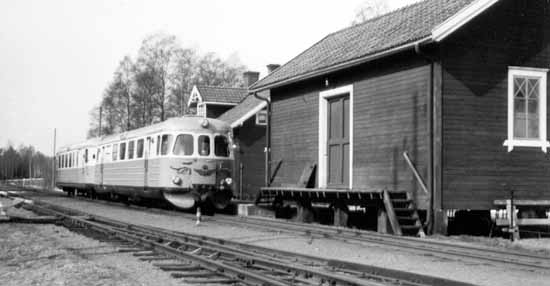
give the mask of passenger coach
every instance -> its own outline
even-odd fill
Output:
[[[90,140],[83,143],[64,147],[57,152],[56,186],[69,194],[81,192],[91,195],[108,195],[126,199],[165,199],[179,208],[188,209],[201,204],[210,204],[219,209],[225,208],[232,196],[232,175],[233,155],[230,149],[230,126],[219,120],[191,116],[189,117],[173,118],[161,123],[123,133]]]

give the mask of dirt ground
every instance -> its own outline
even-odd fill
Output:
[[[149,263],[140,261],[129,253],[118,253],[113,245],[97,241],[74,233],[62,227],[53,225],[43,225],[0,223],[0,285],[6,286],[37,285],[167,285],[183,285],[165,273]]]

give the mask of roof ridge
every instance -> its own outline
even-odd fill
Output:
[[[408,4],[404,6],[389,11],[385,13],[368,19],[360,23],[346,27],[342,28],[327,35],[328,36],[340,33],[344,31],[366,25],[370,23],[380,19],[397,13],[403,11],[401,10],[409,9],[413,6],[416,6],[424,3],[425,2],[432,1],[430,0],[417,0],[416,2]]]
[[[237,89],[246,90],[249,88],[241,87],[232,87],[222,86],[206,85],[200,85],[196,84],[197,88],[202,87],[214,88],[223,89]]]

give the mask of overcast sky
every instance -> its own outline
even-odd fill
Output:
[[[148,1],[94,0],[85,1],[67,0],[0,0],[0,146],[5,146],[10,141],[15,144],[32,144],[47,155],[52,153],[53,129],[57,128],[57,146],[84,141],[89,122],[89,111],[97,104],[119,61],[126,55],[135,56],[142,40],[147,35],[158,32],[176,35],[184,47],[193,47],[202,52],[214,52],[224,58],[237,54],[241,61],[251,70],[259,71],[265,76],[265,65],[271,63],[283,64],[316,42],[329,33],[348,26],[362,0],[330,1],[308,0],[281,0],[271,1],[249,0],[199,0]],[[411,3],[416,0],[387,0],[392,9]]]

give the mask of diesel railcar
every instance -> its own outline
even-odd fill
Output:
[[[56,154],[56,186],[71,195],[80,192],[92,195],[107,195],[125,198],[166,200],[178,208],[188,209],[208,203],[220,210],[227,206],[232,196],[232,177],[233,155],[231,149],[230,125],[218,120],[195,116],[186,116],[177,118],[172,118],[160,123],[123,133],[89,140],[82,143],[61,148]]]

